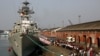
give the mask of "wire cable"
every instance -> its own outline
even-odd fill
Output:
[[[60,56],[61,54],[54,52],[48,49],[43,46],[42,46],[35,41],[27,35],[28,40],[29,39],[35,44],[43,49],[56,55],[56,56]]]

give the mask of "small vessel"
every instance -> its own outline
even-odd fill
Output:
[[[9,34],[9,38],[8,38],[13,51],[17,56],[30,56],[30,54],[35,53],[40,51],[38,50],[42,50],[43,49],[38,46],[39,44],[40,46],[43,45],[39,39],[39,31],[37,25],[38,24],[30,20],[31,14],[34,14],[34,11],[32,10],[30,10],[29,6],[27,5],[31,3],[28,2],[26,1],[22,3],[24,4],[23,5],[21,9],[20,8],[18,12],[20,15],[21,20],[20,20],[14,24],[13,28]]]

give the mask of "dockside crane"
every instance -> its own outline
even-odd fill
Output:
[[[74,24],[72,23],[71,20],[68,19],[69,24],[72,25]]]

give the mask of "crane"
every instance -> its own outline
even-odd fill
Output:
[[[74,25],[73,24],[71,21],[71,20],[68,19],[68,23],[69,21],[70,25]]]

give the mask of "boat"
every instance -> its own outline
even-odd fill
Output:
[[[36,54],[39,54],[39,49],[41,52],[42,48],[39,46],[43,46],[43,45],[39,39],[39,30],[37,26],[37,23],[33,22],[35,21],[30,20],[31,16],[31,14],[34,14],[34,11],[29,8],[29,4],[31,4],[27,1],[25,1],[24,3],[23,1],[23,6],[20,8],[18,12],[20,16],[20,20],[15,23],[14,24],[13,29],[10,31],[8,41],[9,39],[10,45],[11,46],[14,53],[18,56],[29,56],[33,53],[35,53],[35,55],[32,56],[38,56]]]

